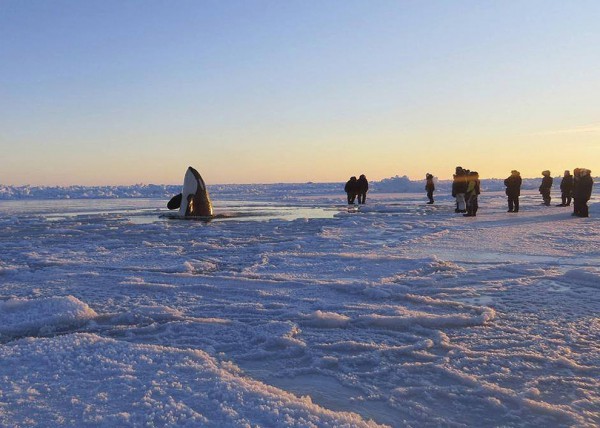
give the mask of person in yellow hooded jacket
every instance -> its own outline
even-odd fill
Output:
[[[478,196],[480,193],[480,182],[478,172],[474,171],[470,171],[467,176],[467,189],[465,194],[467,213],[463,215],[466,217],[475,217],[478,210]]]

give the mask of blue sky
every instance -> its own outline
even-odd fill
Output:
[[[446,179],[457,165],[479,170],[483,177],[506,176],[515,168],[532,177],[545,168],[557,173],[580,166],[600,170],[600,79],[600,31],[600,1],[176,1],[54,1],[0,0],[0,149],[0,183],[48,185],[87,184],[179,183],[188,165],[195,166],[209,183],[341,181],[364,172],[371,180],[404,174],[420,179],[427,171]]]

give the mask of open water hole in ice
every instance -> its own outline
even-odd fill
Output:
[[[113,216],[123,218],[134,224],[149,224],[160,221],[172,221],[160,215],[173,213],[165,208],[165,202],[160,199],[146,199],[86,199],[74,200],[70,199],[60,200],[22,200],[0,201],[0,214],[6,217],[21,215],[24,211],[29,215],[37,215],[49,221],[54,221],[70,218],[99,216],[107,217]],[[215,216],[209,221],[265,221],[277,219],[292,221],[301,218],[333,218],[338,211],[345,210],[345,206],[318,207],[293,204],[285,204],[270,202],[253,202],[226,200],[220,200],[213,204]]]

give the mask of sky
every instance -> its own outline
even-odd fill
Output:
[[[547,168],[557,177],[566,169],[585,167],[600,173],[600,65],[600,2],[595,0],[453,1],[352,0],[224,1],[0,0],[0,185],[82,185],[179,184],[188,165],[194,166],[209,184],[297,182],[343,182],[353,175],[365,174],[371,181],[401,175],[421,180],[427,171],[442,179],[449,178],[457,165],[478,171],[483,178],[506,177],[515,168],[527,177],[538,177]]]

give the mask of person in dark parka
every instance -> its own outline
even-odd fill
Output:
[[[432,174],[428,173],[426,175],[426,184],[425,189],[427,192],[427,196],[429,200],[430,201],[426,203],[428,204],[432,204],[434,203],[433,194],[434,190],[435,192],[435,185],[433,179],[434,178]]]
[[[566,170],[560,184],[561,195],[562,203],[558,205],[562,207],[566,206],[570,206],[572,198],[572,195],[574,179],[569,170]]]
[[[553,179],[550,174],[551,174],[549,170],[546,170],[542,172],[543,177],[542,182],[539,188],[539,192],[541,193],[543,200],[543,205],[549,206],[551,201],[550,191],[553,183]]]
[[[593,185],[593,180],[591,176],[591,171],[582,167],[579,172],[579,179],[573,194],[575,214],[580,217],[589,217],[589,208],[587,204],[591,196]]]
[[[522,179],[518,170],[512,170],[511,174],[508,178],[504,180],[504,184],[506,187],[506,194],[508,198],[508,213],[512,212],[515,213],[519,211],[519,202],[520,190],[522,183]]]
[[[344,189],[347,194],[347,198],[348,204],[349,204],[353,205],[357,195],[358,191],[358,182],[356,177],[352,176],[346,183]]]
[[[358,204],[365,204],[366,199],[366,195],[368,191],[369,187],[368,181],[365,175],[363,174],[362,174],[357,181]]]

